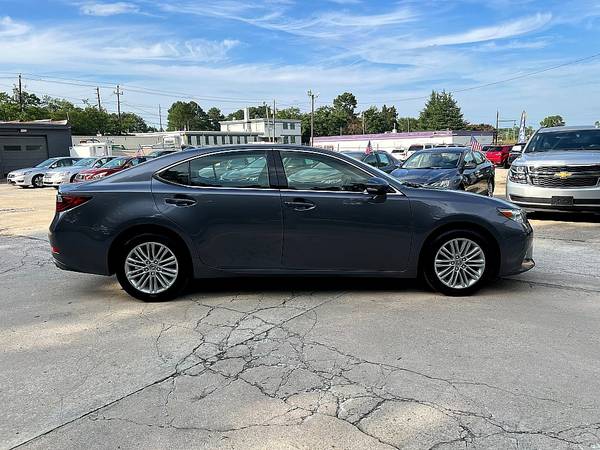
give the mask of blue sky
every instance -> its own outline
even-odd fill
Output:
[[[336,94],[349,90],[357,96],[360,108],[386,103],[395,105],[401,115],[417,115],[431,89],[454,91],[468,121],[494,123],[497,107],[504,119],[518,119],[521,110],[528,110],[529,122],[535,126],[547,114],[562,114],[570,124],[588,124],[600,119],[600,57],[508,83],[495,84],[484,88],[465,90],[600,53],[600,0],[454,0],[389,1],[359,0],[245,0],[195,1],[185,0],[67,1],[0,0],[0,89],[9,90],[17,72],[24,73],[26,87],[35,92],[67,97],[75,102],[96,97],[92,85],[100,84],[105,107],[115,109],[115,96],[109,86],[118,83],[124,86],[123,109],[137,112],[156,124],[159,103],[166,109],[172,101],[191,96],[204,107],[220,106],[224,112],[274,99],[282,106],[308,107],[307,89],[320,93],[318,104],[328,103]],[[63,85],[59,79],[83,80]],[[141,92],[140,88],[159,92]]]

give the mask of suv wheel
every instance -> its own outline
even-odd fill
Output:
[[[177,296],[185,286],[189,278],[190,268],[184,251],[172,240],[167,237],[153,234],[145,234],[135,238],[125,244],[117,262],[117,278],[123,289],[133,297],[146,301],[159,301],[172,299]]]
[[[465,230],[444,233],[433,242],[424,260],[424,273],[426,281],[433,289],[446,295],[455,296],[467,296],[477,291],[489,278],[494,263],[488,242],[480,234]]]

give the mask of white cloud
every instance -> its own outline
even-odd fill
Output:
[[[103,3],[101,2],[91,2],[80,5],[80,10],[84,15],[101,16],[108,16],[131,13],[135,13],[139,11],[138,5],[126,2]]]
[[[30,30],[30,26],[26,24],[14,21],[10,16],[0,17],[0,37],[12,37],[22,35],[26,33]]]

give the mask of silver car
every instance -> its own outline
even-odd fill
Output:
[[[25,187],[33,186],[34,187],[44,187],[43,178],[45,173],[50,170],[72,166],[76,162],[82,158],[64,157],[57,157],[48,159],[33,167],[20,169],[10,172],[7,177],[7,183],[10,184]]]
[[[73,182],[76,175],[82,171],[87,169],[100,167],[115,157],[112,156],[105,156],[101,157],[93,157],[80,159],[71,166],[59,168],[47,171],[44,175],[43,180],[44,186],[58,187],[60,184]]]
[[[514,161],[508,174],[507,187],[507,197],[514,203],[529,209],[576,210],[600,210],[600,129],[593,127],[555,127],[553,128],[543,128],[537,131],[524,148],[521,156]]]

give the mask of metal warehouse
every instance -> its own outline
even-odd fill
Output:
[[[5,177],[9,171],[21,168],[34,166],[40,162],[50,157],[69,156],[69,149],[71,145],[71,128],[66,121],[57,121],[43,120],[28,122],[0,122],[0,177]]]

